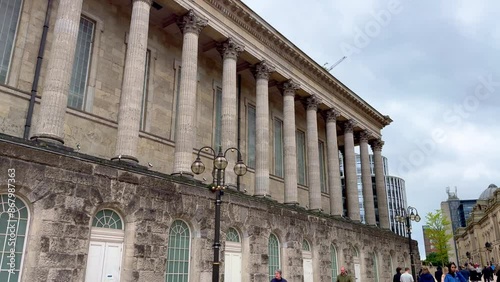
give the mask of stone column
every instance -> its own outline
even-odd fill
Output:
[[[269,113],[268,86],[270,73],[274,71],[274,66],[270,65],[267,61],[263,61],[256,65],[254,72],[256,79],[256,154],[255,158],[256,162],[255,175],[255,196],[268,196],[269,194]]]
[[[37,120],[36,130],[32,138],[60,144],[64,144],[64,130],[65,116],[68,100],[67,96],[69,89],[78,35],[83,0],[60,0],[56,18],[49,58],[42,94],[40,110]]]
[[[326,125],[327,137],[327,151],[328,173],[329,177],[328,179],[328,183],[330,195],[330,215],[343,216],[343,210],[342,191],[340,173],[339,158],[339,154],[337,136],[337,129],[336,120],[340,113],[335,109],[330,109],[327,113],[327,121]]]
[[[192,175],[190,167],[193,161],[193,149],[196,137],[194,129],[196,126],[194,123],[196,107],[197,66],[198,58],[198,42],[199,34],[203,28],[207,25],[208,21],[195,14],[191,9],[187,14],[180,18],[177,23],[183,34],[183,41],[181,65],[181,72],[180,91],[178,99],[177,125],[175,131],[175,137],[174,174],[183,174]]]
[[[347,197],[348,216],[351,220],[360,222],[360,216],[359,199],[357,183],[356,162],[355,158],[354,145],[353,129],[355,124],[353,120],[349,120],[343,124],[344,128],[344,144],[345,150],[344,159],[345,165],[344,169],[345,177],[345,181]]]
[[[139,136],[141,106],[144,83],[145,61],[146,59],[147,47],[150,9],[152,0],[134,0],[133,4],[127,48],[122,90],[120,104],[118,119],[118,130],[116,147],[114,160],[123,160],[138,164],[137,153],[137,147]]]
[[[369,133],[365,130],[360,133],[360,151],[361,165],[362,181],[363,195],[365,216],[365,220],[367,225],[376,225],[375,209],[374,204],[373,191],[371,169],[368,148],[368,141],[370,137]]]
[[[218,44],[217,48],[223,58],[222,98],[221,125],[221,144],[223,151],[228,148],[237,146],[237,76],[237,59],[239,55],[245,48],[241,45],[230,38],[222,43]],[[237,153],[227,158],[229,162],[228,167],[225,172],[225,183],[229,186],[236,186],[236,176],[233,170],[234,165],[237,158]]]
[[[295,91],[300,88],[299,84],[293,80],[289,80],[282,85],[283,97],[283,109],[284,119],[283,123],[284,143],[284,203],[294,205],[298,204],[297,177],[297,167],[296,144],[295,106]]]
[[[381,153],[384,142],[378,139],[371,142],[372,151],[373,151],[375,170],[375,177],[377,198],[379,219],[379,226],[384,229],[390,229],[389,220],[388,209],[386,189],[385,184],[385,177],[383,169],[382,153]]]
[[[321,190],[320,175],[319,154],[318,143],[317,114],[318,106],[321,102],[319,98],[315,94],[307,98],[307,147],[307,151],[308,161],[307,166],[308,170],[309,202],[309,209],[314,210],[321,210]]]

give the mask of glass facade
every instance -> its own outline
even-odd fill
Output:
[[[306,185],[306,159],[305,152],[306,154],[305,145],[305,133],[297,129],[296,134],[297,158],[297,178],[298,184],[302,185]]]
[[[247,118],[248,125],[247,126],[247,166],[251,168],[255,168],[255,162],[256,140],[256,110],[254,106],[250,105],[248,105]]]
[[[283,123],[282,121],[278,119],[274,119],[274,166],[275,164],[274,170],[274,174],[279,177],[283,177],[284,176],[283,165]]]

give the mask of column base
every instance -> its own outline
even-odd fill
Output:
[[[192,179],[194,178],[194,174],[191,172],[177,172],[170,174],[173,176],[183,177],[187,178]]]
[[[64,140],[60,137],[55,135],[49,134],[35,134],[37,135],[33,135],[30,139],[34,141],[40,141],[44,143],[60,145],[62,145],[64,144]]]
[[[139,162],[138,159],[132,156],[124,155],[119,155],[110,159],[112,160],[110,161],[123,162],[130,164],[137,165],[138,165]]]
[[[297,202],[285,202],[284,204],[288,206],[299,206],[299,203]]]
[[[44,137],[40,136],[33,136],[30,140],[42,147],[47,147],[59,150],[61,150],[69,152],[74,152],[74,148],[62,145],[64,144],[63,140],[58,138],[56,139],[48,137]]]
[[[323,211],[323,209],[319,208],[315,208],[317,209],[308,209],[308,211],[313,212],[322,213]]]

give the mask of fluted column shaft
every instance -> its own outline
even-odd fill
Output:
[[[317,117],[317,111],[320,100],[314,95],[307,98],[307,111],[306,115],[307,123],[307,148],[308,162],[307,166],[308,170],[309,198],[309,208],[312,210],[321,210],[321,193],[320,172],[319,157],[318,140]]]
[[[371,225],[376,225],[376,220],[374,202],[373,193],[372,178],[371,174],[369,154],[368,149],[368,140],[370,136],[366,131],[362,131],[360,135],[360,150],[361,166],[362,180],[363,198],[364,204],[365,218],[366,224]]]
[[[343,214],[343,210],[342,191],[340,174],[339,159],[338,143],[337,138],[337,129],[336,120],[340,113],[334,109],[330,109],[327,113],[327,121],[326,125],[327,137],[327,151],[328,173],[329,177],[328,182],[330,197],[330,214],[340,216]]]
[[[177,125],[175,131],[174,174],[185,174],[192,175],[190,166],[193,161],[193,149],[195,142],[195,132],[194,130],[196,126],[194,122],[196,109],[197,61],[198,63],[198,44],[199,34],[203,28],[207,25],[207,20],[199,17],[191,9],[186,15],[179,19],[178,24],[183,34],[183,43],[181,63],[181,75],[180,88],[178,100]]]
[[[295,114],[295,91],[300,87],[297,83],[291,80],[289,80],[283,84],[283,107],[284,119],[283,123],[284,143],[284,200],[285,204],[298,204],[297,177],[296,135]]]
[[[255,175],[255,196],[268,196],[269,194],[269,112],[268,89],[269,77],[271,72],[275,69],[268,62],[264,61],[255,66],[256,88],[256,154],[255,158],[256,162]]]
[[[357,183],[356,165],[354,147],[354,140],[353,133],[354,121],[350,120],[344,123],[344,131],[345,165],[344,169],[345,173],[345,181],[347,197],[348,217],[352,220],[356,221],[360,221],[360,216],[359,199]]]
[[[388,207],[386,190],[385,181],[385,177],[383,167],[382,153],[381,153],[384,142],[380,140],[374,140],[371,144],[374,157],[375,175],[376,188],[378,208],[379,218],[379,223],[381,228],[388,229],[390,228],[389,221]]]
[[[68,95],[74,60],[79,28],[83,0],[60,0],[55,23],[53,41],[52,41],[46,75],[43,88],[40,112],[38,116],[36,130],[33,139],[42,139],[51,142],[62,144],[64,143],[64,132],[65,114],[68,100],[67,95]]]
[[[224,150],[228,148],[237,146],[237,78],[237,57],[243,50],[243,46],[237,43],[231,38],[230,38],[217,46],[218,51],[220,52],[223,58],[223,70],[221,112],[221,145]],[[225,180],[227,185],[234,186],[236,182],[236,176],[232,168],[225,171]],[[234,167],[234,158],[231,157],[227,159],[229,160],[228,168]]]
[[[137,147],[139,135],[141,109],[141,105],[144,83],[145,62],[146,58],[151,1],[147,0],[135,0],[133,4],[127,48],[122,90],[120,104],[118,119],[118,130],[115,157],[118,156],[122,159],[133,162],[138,162],[137,157]]]

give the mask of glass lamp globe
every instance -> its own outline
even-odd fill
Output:
[[[199,157],[195,160],[196,161],[192,163],[191,168],[192,172],[197,175],[203,173],[205,169],[205,165],[204,165]]]

